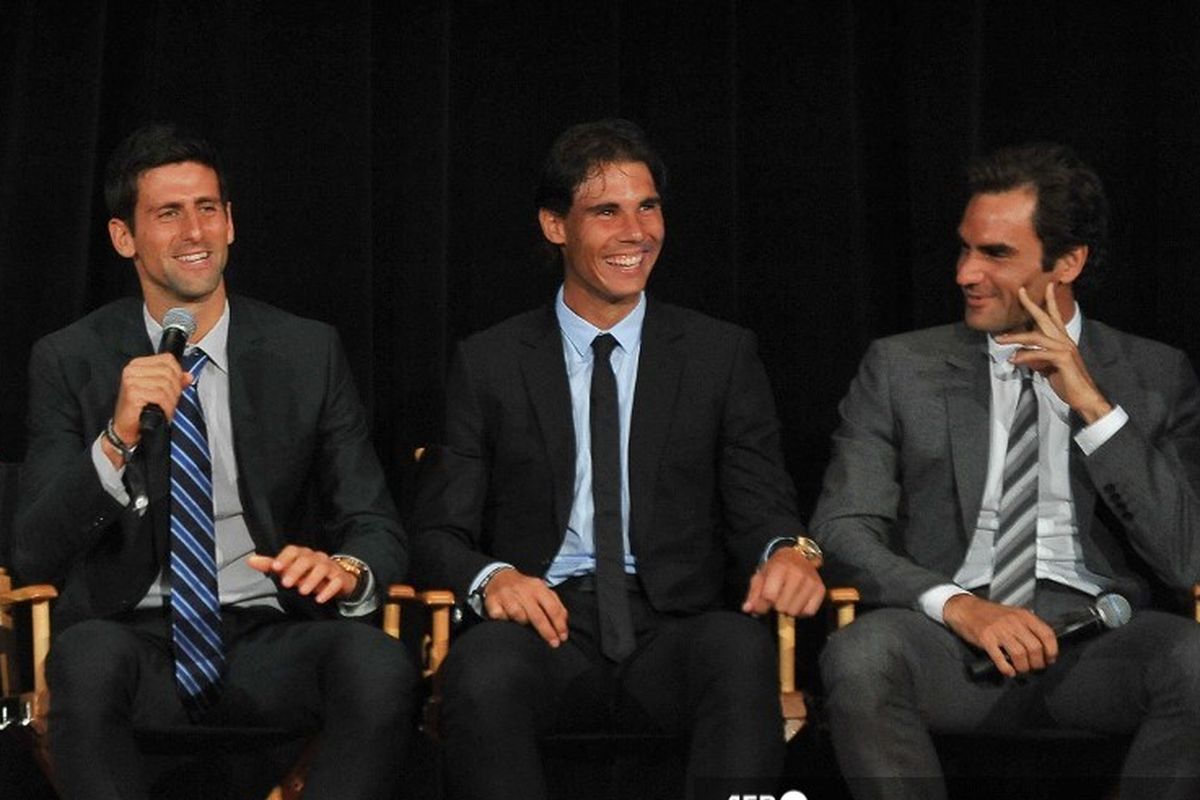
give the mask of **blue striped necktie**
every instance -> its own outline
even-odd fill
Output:
[[[178,692],[190,711],[199,712],[211,707],[217,698],[225,662],[221,637],[220,614],[215,553],[215,529],[212,493],[212,470],[206,428],[197,390],[200,374],[209,357],[196,348],[183,358],[183,368],[193,375],[193,382],[182,394],[172,421],[171,438],[170,564],[172,633],[175,652],[175,675]]]
[[[1015,606],[1028,606],[1032,604],[1036,580],[1036,542],[1038,487],[1038,434],[1037,430],[1038,406],[1030,375],[1026,373],[1023,378],[1015,415],[1010,431],[1003,476],[1002,498],[999,507],[999,522],[994,546],[993,577],[989,591],[989,599],[998,603]]]

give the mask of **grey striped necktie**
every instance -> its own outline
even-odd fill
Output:
[[[1002,496],[999,507],[999,522],[993,550],[993,577],[989,591],[991,601],[1007,605],[1028,606],[1032,604],[1036,579],[1036,543],[1038,487],[1038,406],[1030,374],[1024,373],[1016,412],[1010,432],[1004,467]]]

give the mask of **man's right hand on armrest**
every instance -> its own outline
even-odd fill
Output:
[[[488,581],[483,600],[487,617],[494,620],[506,620],[532,626],[551,647],[557,647],[568,639],[568,613],[555,591],[540,578],[525,575],[512,568],[505,568],[498,572]]]

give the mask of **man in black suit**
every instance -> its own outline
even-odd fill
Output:
[[[132,730],[190,723],[280,726],[320,731],[320,746],[308,779],[306,797],[386,798],[392,795],[398,756],[410,724],[411,693],[416,677],[401,647],[375,627],[337,618],[367,615],[379,604],[379,591],[404,575],[409,554],[368,435],[367,422],[339,341],[332,328],[226,292],[223,273],[235,232],[218,155],[207,143],[170,125],[150,125],[135,132],[112,154],[106,178],[111,243],[137,270],[143,297],[114,302],[38,342],[31,354],[29,436],[14,554],[15,567],[26,581],[53,582],[61,588],[49,664],[51,754],[64,795],[89,799],[145,796],[143,768]],[[154,354],[168,308],[189,311],[196,324],[182,366],[171,353]],[[170,421],[155,428],[142,420],[152,404]],[[176,456],[185,434],[196,448]]]
[[[775,608],[793,614],[813,614],[823,598],[816,547],[805,537],[781,454],[772,394],[749,331],[647,298],[643,291],[663,242],[663,165],[635,125],[618,119],[578,125],[559,136],[548,157],[536,201],[542,234],[561,254],[565,278],[555,303],[508,320],[461,343],[448,382],[446,444],[430,467],[419,498],[417,554],[424,579],[455,589],[472,624],[457,638],[444,669],[444,732],[455,796],[541,798],[545,793],[536,740],[541,732],[602,725],[655,728],[689,735],[691,783],[704,776],[773,779],[782,765],[781,719],[769,633],[750,616]],[[721,610],[727,556],[734,561],[745,596],[740,613]]]
[[[1200,786],[1200,626],[1181,616],[1150,609],[1152,587],[1187,594],[1200,575],[1200,387],[1184,353],[1083,317],[1072,287],[1104,254],[1108,207],[1099,177],[1065,146],[1032,145],[1001,150],[971,165],[970,196],[961,220],[957,282],[964,295],[964,322],[891,337],[872,344],[841,407],[842,420],[812,525],[834,568],[845,568],[868,602],[882,607],[832,636],[821,659],[838,761],[859,798],[939,798],[946,794],[929,731],[1003,733],[1055,726],[1133,735],[1120,797],[1197,797]],[[1135,609],[1130,623],[1080,644],[1059,642],[1052,624],[1113,590],[1127,596]],[[965,664],[989,658],[1000,678],[971,680]]]

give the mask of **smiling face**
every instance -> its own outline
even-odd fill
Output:
[[[539,212],[539,221],[546,239],[560,247],[564,261],[564,302],[579,316],[604,330],[611,328],[636,306],[660,252],[665,231],[660,198],[649,170],[643,162],[618,162],[599,165],[575,191],[572,204],[565,217],[543,207]]]
[[[958,230],[961,246],[956,277],[965,299],[964,319],[969,328],[994,334],[1025,329],[1030,323],[1029,314],[1021,304],[1018,295],[1019,288],[1024,286],[1034,302],[1043,307],[1047,285],[1052,281],[1056,284],[1056,299],[1065,319],[1069,319],[1074,309],[1071,286],[1086,259],[1086,247],[1076,248],[1057,260],[1049,271],[1042,269],[1043,246],[1035,230],[1033,216],[1037,203],[1037,193],[1030,187],[1000,192],[975,194],[968,203]]]
[[[164,165],[147,170],[137,180],[137,198],[131,226],[116,218],[109,221],[109,233],[114,247],[120,255],[133,260],[148,309],[154,318],[160,320],[167,309],[176,306],[185,306],[192,310],[198,321],[197,339],[206,328],[205,322],[220,316],[225,304],[223,273],[234,234],[230,205],[221,201],[217,172],[207,166],[191,161]]]

